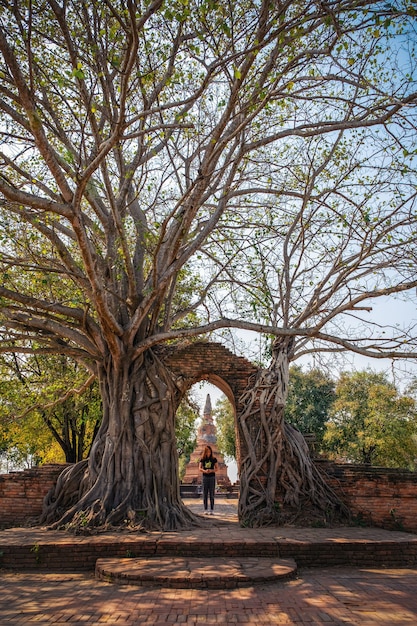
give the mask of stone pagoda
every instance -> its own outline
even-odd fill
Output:
[[[200,459],[206,445],[212,446],[213,456],[218,460],[218,469],[216,473],[216,484],[220,487],[230,486],[230,480],[227,474],[227,466],[224,462],[224,457],[219,451],[217,444],[216,427],[213,420],[212,413],[212,408],[210,396],[208,393],[204,409],[202,422],[197,432],[197,444],[196,448],[190,457],[190,462],[187,464],[182,484],[202,484],[202,476],[198,468]]]

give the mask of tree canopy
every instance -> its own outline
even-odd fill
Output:
[[[403,467],[414,470],[417,456],[417,416],[415,400],[408,396],[400,395],[394,385],[388,381],[384,374],[368,371],[351,373],[342,373],[336,387],[336,399],[333,405],[324,440],[325,447],[333,456],[356,462],[389,467]]]
[[[52,1],[3,6],[0,46],[2,54],[2,192],[3,349],[32,348],[65,351],[95,370],[107,348],[117,355],[127,335],[136,355],[154,344],[231,325],[303,337],[302,346],[316,336],[344,348],[392,355],[405,352],[411,336],[405,332],[365,340],[354,342],[347,324],[339,321],[333,335],[324,331],[336,317],[358,316],[371,298],[414,290],[415,189],[413,165],[415,121],[415,45],[412,3],[344,2],[279,4],[239,2],[228,8],[221,3],[113,2],[109,6],[83,2],[59,4]],[[231,292],[238,299],[246,277],[254,294],[238,316],[221,288],[234,269]],[[254,325],[257,316],[270,324]],[[238,262],[245,253],[247,269]],[[222,310],[214,318],[213,304]]]
[[[397,294],[414,298],[416,285],[415,128],[416,117],[415,6],[407,0],[390,3],[359,0],[300,1],[238,0],[231,5],[213,0],[115,0],[107,2],[35,0],[0,4],[1,142],[0,219],[0,348],[2,352],[64,354],[82,363],[99,381],[104,417],[84,474],[79,467],[66,479],[83,476],[76,505],[70,495],[57,497],[51,517],[67,509],[62,524],[88,509],[92,523],[116,523],[137,509],[147,509],[149,523],[171,528],[191,520],[178,499],[174,415],[182,390],[164,368],[157,348],[226,328],[249,329],[275,337],[272,364],[280,352],[289,360],[313,350],[352,350],[372,357],[416,357],[415,328],[371,325],[366,317],[374,299]]]

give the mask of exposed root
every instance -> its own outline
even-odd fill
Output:
[[[55,487],[45,499],[41,523],[48,524],[50,528],[67,530],[78,533],[88,533],[118,529],[145,531],[155,529],[167,531],[190,528],[200,524],[199,520],[181,501],[178,485],[178,466],[175,437],[175,408],[176,390],[170,374],[156,356],[150,353],[135,365],[119,364],[114,373],[107,371],[102,383],[104,412],[102,425],[93,445],[89,459],[63,470]]]
[[[102,502],[98,499],[87,507],[77,503],[57,519],[53,521],[48,517],[43,516],[39,522],[47,525],[50,530],[64,530],[77,534],[88,535],[111,531],[147,532],[153,530],[171,531],[188,529],[202,525],[202,520],[182,504],[170,507],[166,506],[163,511],[164,521],[162,528],[160,513],[156,514],[154,510],[142,510],[131,507],[114,509],[108,512],[103,508]]]
[[[348,510],[336,494],[325,481],[311,459],[309,450],[304,438],[298,430],[285,422],[283,417],[288,385],[288,344],[276,342],[273,362],[269,369],[260,371],[240,400],[241,413],[238,417],[239,433],[246,453],[241,462],[240,482],[241,488],[238,513],[241,525],[249,526],[282,525],[299,518],[301,511],[310,511],[312,521],[318,518],[327,523],[331,520],[350,518]]]
[[[39,524],[52,524],[58,520],[70,509],[76,505],[80,497],[80,486],[86,470],[88,461],[83,459],[83,461],[65,468],[59,476],[54,487],[52,487],[44,498],[43,511],[39,520]]]
[[[157,529],[166,531],[179,530],[200,526],[201,522],[198,516],[191,512],[181,501],[169,504],[164,502],[143,509],[135,507],[134,503],[123,500],[117,507],[106,509],[102,498],[97,498],[91,502],[88,497],[94,490],[82,495],[87,465],[86,460],[64,470],[59,477],[55,486],[47,495],[44,502],[44,511],[37,523],[48,525],[49,529],[67,530],[76,534],[93,534],[111,530],[144,532]]]

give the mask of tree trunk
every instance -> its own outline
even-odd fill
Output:
[[[240,494],[238,511],[241,524],[249,526],[262,526],[270,524],[282,524],[290,521],[294,522],[301,511],[309,511],[313,521],[319,515],[324,522],[340,514],[346,515],[347,511],[336,495],[325,482],[312,460],[305,439],[299,431],[284,421],[284,411],[288,390],[290,341],[277,339],[274,343],[272,361],[269,369],[259,370],[255,381],[251,381],[239,402],[238,428],[242,451],[240,471]]]
[[[111,363],[101,373],[100,383],[103,401],[103,421],[93,444],[88,461],[84,461],[65,470],[59,479],[55,489],[46,500],[41,521],[57,527],[76,528],[122,526],[156,528],[167,530],[190,526],[198,520],[184,505],[180,497],[175,431],[175,412],[178,399],[175,386],[170,374],[155,354],[149,352],[139,361],[130,364],[126,356],[119,365]]]

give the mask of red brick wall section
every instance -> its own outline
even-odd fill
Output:
[[[380,527],[387,529],[417,532],[417,473],[401,469],[384,468],[361,465],[339,464],[323,461],[317,461],[318,467],[324,474],[328,482],[348,506],[356,523]]]
[[[14,472],[7,474],[0,474],[0,529],[17,526],[27,526],[35,518],[41,514],[44,497],[55,483],[59,475],[66,466],[62,464],[49,464],[43,466],[29,469],[19,472]]]

